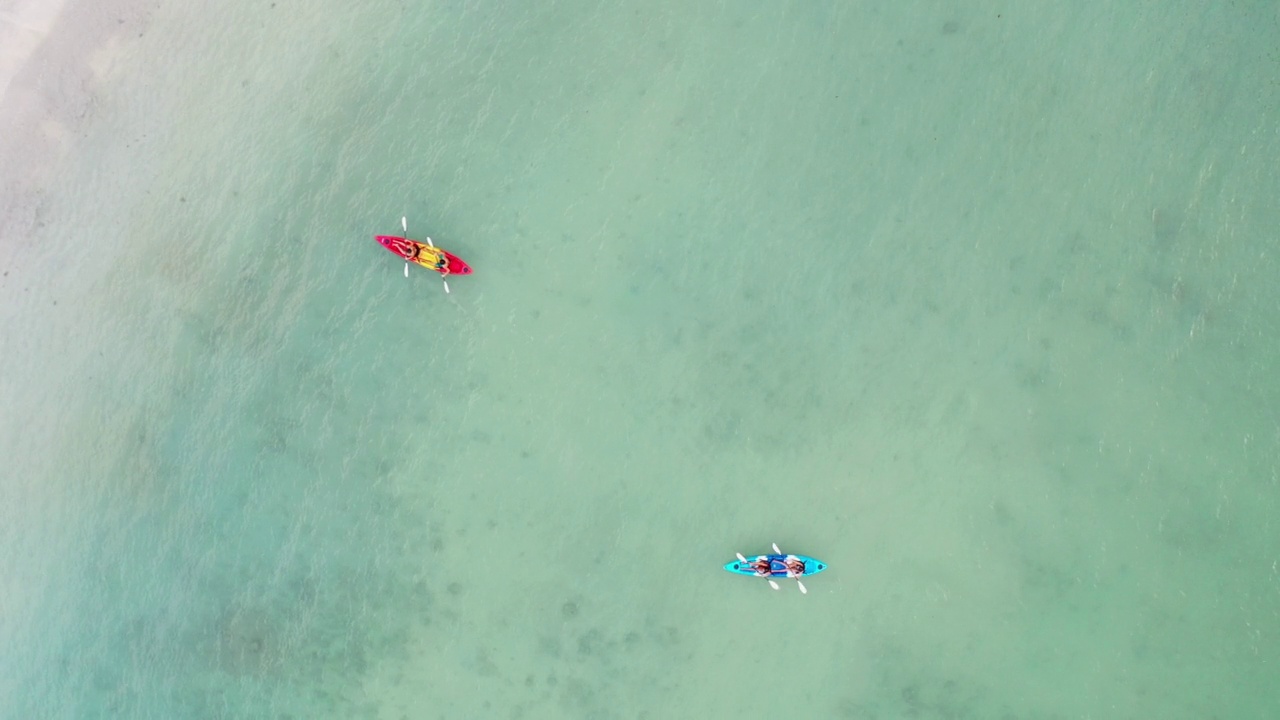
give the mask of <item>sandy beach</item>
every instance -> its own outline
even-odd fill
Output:
[[[66,2],[40,2],[36,0],[9,0],[0,5],[0,104],[11,81],[47,36]]]
[[[106,85],[117,70],[117,61],[130,42],[143,36],[150,12],[144,3],[133,0],[99,3],[70,0],[43,2],[39,0],[9,0],[0,5],[0,127],[5,129],[0,135],[0,238],[27,237],[38,222],[38,204],[43,189],[70,147],[70,142],[91,118]]]
[[[65,5],[65,1],[52,0],[47,2],[40,0],[7,0],[0,4],[0,106],[3,106],[6,92],[13,79],[23,68],[49,34]]]
[[[50,80],[71,75],[86,79],[102,80],[109,75],[119,50],[130,40],[142,38],[150,9],[137,0],[96,3],[79,0],[8,0],[0,3],[0,108],[11,112],[36,89],[50,90]]]

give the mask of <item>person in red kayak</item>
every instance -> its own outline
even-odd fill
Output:
[[[402,255],[407,262],[416,262],[419,256],[421,246],[416,243],[406,240],[400,247]]]
[[[404,257],[407,262],[412,262],[417,263],[421,256],[421,252],[423,245],[410,241],[406,240],[404,253]],[[432,268],[445,275],[449,275],[448,262],[447,258],[443,252],[433,249],[433,253],[435,260]]]

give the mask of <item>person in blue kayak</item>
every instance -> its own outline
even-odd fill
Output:
[[[764,577],[768,577],[772,575],[772,562],[768,556],[763,556],[751,562],[751,569],[759,576]]]
[[[787,577],[792,578],[797,578],[803,576],[805,572],[805,562],[794,556],[787,556],[784,561],[784,565],[786,569]]]

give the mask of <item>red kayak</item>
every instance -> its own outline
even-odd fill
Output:
[[[460,258],[440,248],[403,237],[378,235],[374,238],[386,249],[408,262],[412,262],[445,275],[468,275],[472,273],[470,266]]]

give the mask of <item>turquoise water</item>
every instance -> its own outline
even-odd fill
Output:
[[[1199,3],[891,3],[354,3],[280,1],[71,8],[46,47],[6,96],[0,258],[0,458],[0,716],[51,718],[1151,718],[1272,718],[1280,711],[1280,578],[1276,518],[1280,480],[1277,259],[1280,136],[1274,8],[1267,2],[1204,10]],[[772,541],[830,563],[804,596],[720,571],[735,552],[762,553]],[[445,293],[437,276],[404,270],[371,236],[398,231],[401,216],[476,268]]]

